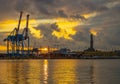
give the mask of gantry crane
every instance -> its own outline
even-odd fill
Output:
[[[26,27],[24,28],[22,33],[20,35],[19,33],[21,21],[22,16],[22,12],[20,12],[19,22],[18,23],[18,27],[13,29],[13,31],[9,34],[11,35],[6,36],[8,37],[3,40],[6,41],[7,41],[7,52],[9,55],[16,56],[24,55],[25,49],[24,50],[25,44],[24,45],[25,42],[23,41],[27,41],[27,47],[26,47],[29,55],[29,40],[28,29],[29,19],[29,15],[27,15],[26,23]]]

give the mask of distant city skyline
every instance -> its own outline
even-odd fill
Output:
[[[19,13],[20,11],[24,11],[24,15],[30,14],[30,23],[29,28],[30,42],[30,46],[33,47],[48,47],[46,46],[63,48],[65,47],[68,48],[72,50],[83,50],[88,48],[89,46],[90,34],[91,32],[94,36],[94,45],[95,49],[108,50],[116,49],[120,49],[120,42],[119,38],[120,34],[120,6],[120,0],[75,0],[77,1],[71,0],[12,0],[14,1],[8,0],[0,0],[0,50],[5,48],[6,44],[3,40],[3,39],[7,37],[12,30],[18,25]],[[23,17],[23,18],[20,29],[22,30],[25,26],[25,17]]]

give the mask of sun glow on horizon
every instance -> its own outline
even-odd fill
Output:
[[[40,48],[40,50],[44,51],[48,51],[48,48],[46,47],[44,48]]]
[[[3,45],[0,45],[0,51],[3,51],[7,50],[7,47]]]

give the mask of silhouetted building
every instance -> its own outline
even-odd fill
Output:
[[[59,50],[57,50],[52,53],[58,53],[65,54],[70,52],[71,50],[67,48],[62,48]]]
[[[32,50],[32,54],[34,54],[38,55],[39,53],[39,49],[37,48],[33,48]]]

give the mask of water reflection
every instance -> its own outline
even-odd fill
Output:
[[[1,76],[0,80],[0,84],[27,84],[28,82],[26,81],[27,75],[26,77],[27,70],[28,69],[23,67],[28,63],[24,63],[23,61],[23,63],[19,61],[15,62],[17,61],[2,61],[2,64],[0,61],[0,67],[1,65],[0,70],[1,70],[0,73],[0,78]]]
[[[78,80],[76,80],[76,76],[77,72],[76,74],[77,70],[76,72],[77,64],[77,62],[73,60],[60,60],[58,61],[54,61],[54,64],[56,64],[51,67],[53,67],[52,70],[53,71],[51,75],[52,75],[52,79],[53,79],[52,83],[55,84],[77,84]]]
[[[44,60],[44,66],[43,64],[44,70],[44,84],[48,84],[48,60]]]
[[[2,83],[7,84],[9,84],[7,83],[11,84],[11,81],[8,81],[8,76],[9,78],[8,71],[9,71],[7,67],[10,67],[5,63],[0,61],[0,84],[4,84]]]
[[[43,66],[42,62],[41,62],[38,60],[29,60],[27,61],[29,65],[27,65],[29,66],[25,68],[28,68],[27,73],[26,72],[28,84],[44,84],[42,83],[41,82],[41,81],[43,77],[42,75],[43,71],[42,72],[43,67],[41,66]]]
[[[119,81],[120,75],[120,68],[119,64],[120,62],[119,59],[116,63],[116,61],[105,61],[81,60],[67,60],[63,59],[65,60],[1,60],[0,63],[0,84],[119,84],[120,80]]]
[[[91,84],[94,84],[95,81],[94,80],[95,76],[94,78],[95,74],[94,76],[94,65],[93,63],[90,67],[90,74],[91,78],[90,76],[91,82]]]
[[[90,79],[92,81],[91,84],[93,84],[93,76],[92,76],[94,71],[92,70],[94,69],[92,65],[90,63],[86,64],[83,65],[83,62],[78,60],[21,60],[22,61],[18,60],[14,61],[3,61],[3,63],[0,63],[1,66],[4,66],[0,68],[3,72],[1,73],[0,71],[0,75],[2,78],[0,80],[0,84],[4,83],[7,84],[79,84],[79,83],[83,84],[90,83]]]

